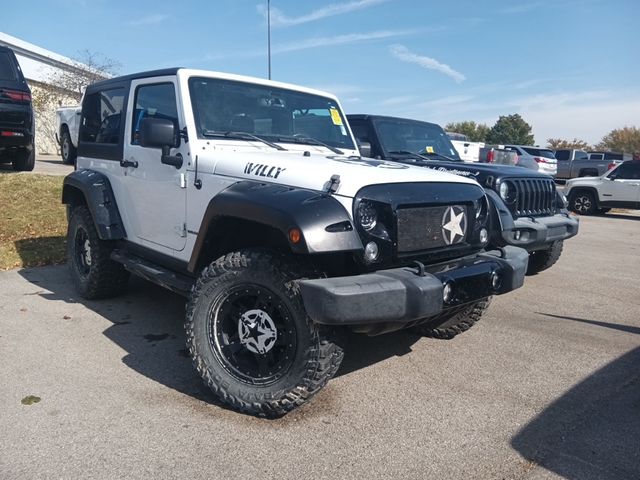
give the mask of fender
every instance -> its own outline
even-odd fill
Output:
[[[491,224],[493,230],[498,229],[501,231],[511,230],[515,228],[515,226],[512,214],[498,193],[488,188],[484,190],[489,200],[489,205]]]
[[[200,226],[190,260],[188,269],[192,272],[196,270],[200,256],[210,230],[215,229],[216,222],[223,218],[235,218],[253,222],[274,228],[283,234],[293,252],[300,254],[312,254],[363,250],[362,243],[353,226],[350,215],[340,203],[330,195],[325,193],[273,184],[248,181],[241,181],[232,185],[213,198],[209,203]],[[298,228],[303,235],[299,243],[293,243],[288,240],[291,228]]]
[[[78,204],[86,204],[90,211],[100,239],[105,240],[116,240],[126,238],[126,234],[110,183],[106,176],[98,172],[87,169],[82,169],[73,172],[65,177],[63,185],[62,203],[67,205]]]

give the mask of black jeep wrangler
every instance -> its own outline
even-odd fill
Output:
[[[552,177],[520,167],[480,163],[464,163],[444,130],[437,124],[402,118],[374,115],[353,114],[347,116],[355,137],[359,141],[361,152],[364,156],[411,164],[472,178],[482,185],[492,202],[492,230],[491,246],[498,247],[513,245],[527,249],[531,254],[527,274],[536,274],[552,266],[560,257],[563,247],[563,241],[578,234],[579,221],[569,214],[565,197],[557,191]]]

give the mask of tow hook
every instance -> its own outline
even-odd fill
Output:
[[[416,274],[421,277],[425,277],[426,276],[425,265],[421,262],[416,260],[413,262],[416,266],[416,270],[417,270]]]

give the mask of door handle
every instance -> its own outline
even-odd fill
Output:
[[[134,168],[138,168],[138,162],[134,160],[134,161],[125,160],[121,160],[120,162],[120,166],[124,168],[130,167]]]

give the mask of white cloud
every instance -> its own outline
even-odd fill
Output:
[[[365,33],[351,33],[329,37],[316,37],[284,44],[276,45],[272,48],[272,53],[282,53],[321,47],[358,43],[373,40],[385,39],[400,36],[409,35],[417,32],[414,30],[382,30]]]
[[[518,4],[498,10],[498,13],[503,14],[514,14],[525,13],[536,9],[542,6],[544,4],[541,2],[531,2],[527,3],[522,3]]]
[[[152,14],[129,22],[129,26],[139,26],[156,24],[160,23],[170,17],[166,14]]]
[[[462,104],[463,106],[468,103],[476,97],[469,95],[453,95],[421,103],[419,106],[428,108],[443,107],[449,107]]]
[[[390,51],[394,57],[404,62],[416,64],[427,69],[438,71],[450,77],[458,83],[463,82],[466,78],[463,74],[455,70],[448,65],[442,63],[433,58],[425,56],[418,55],[408,50],[405,46],[396,44],[389,47]]]
[[[382,106],[392,106],[405,104],[413,101],[416,98],[413,96],[404,95],[402,96],[396,96],[387,98],[381,101],[380,104]]]
[[[282,27],[298,25],[315,21],[330,17],[364,9],[375,5],[387,2],[391,0],[357,0],[339,4],[331,4],[313,11],[304,15],[296,17],[290,17],[286,15],[280,10],[276,8],[271,8],[271,25],[274,27]],[[257,6],[258,12],[267,18],[267,9],[262,3]]]

